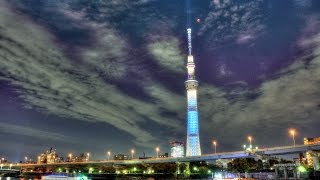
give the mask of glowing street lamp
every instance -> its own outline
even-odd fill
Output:
[[[12,169],[12,164],[9,165],[10,169]]]
[[[296,142],[295,141],[295,135],[296,133],[294,129],[291,129],[289,132],[292,137],[293,142],[293,146],[295,146]]]
[[[89,161],[90,153],[87,153],[87,161]]]
[[[245,151],[246,149],[246,145],[244,143],[243,147]]]
[[[26,156],[25,159],[25,163],[27,163],[28,158]]]
[[[111,152],[112,151],[108,151],[107,153],[108,157],[108,160],[110,160]]]
[[[213,141],[214,149],[215,155],[217,152],[217,148],[216,150],[217,144],[217,142],[215,141]]]
[[[131,149],[131,156],[132,160],[134,157],[134,153],[135,153],[134,149]]]
[[[69,156],[69,160],[71,163],[72,159],[72,153],[69,153],[68,158]]]
[[[160,147],[159,149],[159,147],[156,147],[156,151],[157,155],[156,158],[160,157],[159,156]]]
[[[252,147],[252,137],[250,136],[248,136],[248,139],[249,143],[251,149]]]
[[[3,164],[0,164],[1,170],[3,168]]]

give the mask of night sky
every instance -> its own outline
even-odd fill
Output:
[[[155,154],[154,148],[159,146],[162,152],[169,152],[169,142],[173,140],[186,140],[186,94],[184,83],[187,77],[185,67],[187,54],[186,31],[186,11],[185,0],[42,0],[0,0],[0,155],[16,162],[26,156],[35,158],[37,154],[53,147],[62,156],[72,153],[91,152],[93,159],[104,159],[107,151],[129,154],[130,149],[135,148],[137,156],[142,156],[143,152],[150,156]],[[263,147],[286,145],[292,144],[288,131],[289,128],[295,128],[297,132],[297,142],[302,143],[302,137],[320,137],[320,0],[192,0],[193,53],[196,61],[196,75],[199,82],[199,106],[200,140],[203,154],[213,152],[212,139],[218,140],[218,151],[233,151],[241,149],[248,135],[252,135],[254,144]]]

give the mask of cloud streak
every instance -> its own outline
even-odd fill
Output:
[[[151,102],[144,102],[119,92],[117,86],[107,83],[104,76],[98,73],[113,71],[120,74],[119,78],[128,71],[109,68],[105,69],[101,64],[108,66],[114,57],[118,60],[126,55],[125,44],[119,36],[113,31],[107,29],[102,38],[94,49],[84,51],[83,62],[80,63],[70,60],[62,54],[60,48],[54,43],[47,32],[39,26],[32,23],[25,18],[12,13],[2,6],[0,16],[0,31],[1,37],[0,46],[2,47],[0,51],[2,62],[0,66],[3,78],[19,89],[18,91],[21,97],[26,103],[26,107],[39,109],[43,112],[56,114],[63,117],[73,118],[85,121],[94,122],[102,122],[107,123],[133,136],[133,141],[140,145],[154,146],[150,142],[154,141],[156,132],[152,133],[143,128],[143,124],[147,122],[167,126],[168,130],[178,127],[180,123],[173,119],[161,116],[160,108],[164,111],[169,111],[165,103]],[[154,94],[154,98],[162,102],[163,97],[159,94]],[[118,67],[123,68],[125,64],[121,62]],[[13,24],[11,23],[14,18],[17,23]],[[151,96],[154,91],[150,90]],[[106,74],[107,78],[111,77]]]

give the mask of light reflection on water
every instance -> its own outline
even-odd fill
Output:
[[[0,177],[0,180],[40,180],[42,179],[32,178],[23,178],[9,177]]]

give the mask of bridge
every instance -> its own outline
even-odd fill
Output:
[[[210,161],[220,159],[230,159],[245,158],[249,158],[260,157],[264,155],[270,156],[275,155],[284,155],[291,154],[304,153],[308,151],[320,151],[320,144],[316,144],[314,145],[306,145],[286,146],[260,149],[249,151],[224,152],[212,154],[207,154],[199,156],[193,156],[176,158],[172,157],[164,158],[137,159],[127,160],[99,160],[80,162],[65,162],[46,164],[25,164],[21,163],[19,164],[3,165],[4,168],[8,168],[12,169],[38,167],[45,167],[77,165],[122,165],[145,164],[149,164],[172,163],[185,162],[206,161]]]

